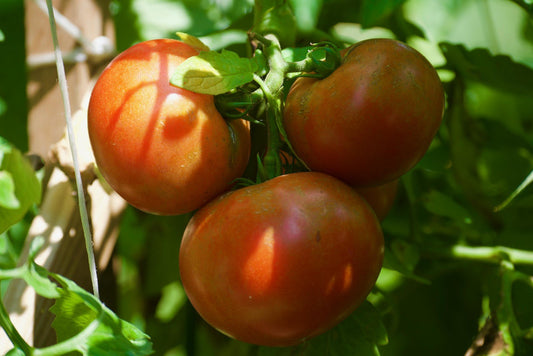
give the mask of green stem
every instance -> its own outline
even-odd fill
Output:
[[[16,347],[23,351],[25,355],[33,355],[33,349],[23,338],[16,329],[10,319],[1,299],[0,300],[0,325],[7,335],[15,347]]]
[[[488,246],[476,247],[464,246],[460,245],[456,245],[448,248],[437,247],[423,250],[429,255],[436,257],[449,258],[459,260],[465,260],[499,264],[507,260],[513,264],[524,265],[533,265],[533,252],[501,246],[486,247]]]

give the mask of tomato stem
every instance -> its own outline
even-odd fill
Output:
[[[460,260],[465,260],[492,263],[502,263],[502,261],[508,261],[513,264],[526,265],[533,265],[533,252],[501,246],[483,246],[475,247],[460,245],[456,245],[448,248],[437,247],[424,249],[424,252],[431,256],[448,258]]]
[[[23,351],[25,355],[33,355],[33,348],[27,343],[16,329],[11,321],[2,301],[0,297],[0,325],[7,335],[9,339],[10,339],[14,346]]]

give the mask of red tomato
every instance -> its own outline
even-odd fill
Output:
[[[279,176],[263,183],[243,188],[226,194],[211,202],[196,213],[186,228],[181,245],[179,262],[182,283],[191,302],[202,317],[215,328],[232,337],[250,343],[272,346],[286,346],[296,344],[323,332],[337,324],[363,302],[377,279],[382,263],[384,248],[383,235],[376,216],[364,199],[351,188],[334,177],[316,172],[304,172]]]
[[[243,120],[225,121],[216,109],[213,96],[195,93],[170,85],[169,81],[179,64],[189,57],[199,53],[181,40],[160,39],[139,43],[120,54],[110,63],[98,79],[91,96],[88,112],[88,125],[91,142],[99,169],[111,186],[131,204],[142,210],[163,215],[189,212],[198,208],[227,189],[233,180],[241,175],[247,163],[250,149],[249,127]]]
[[[444,103],[444,91],[436,71],[420,53],[398,41],[387,39],[372,39],[359,42],[343,52],[343,63],[332,74],[322,80],[304,77],[298,78],[290,89],[284,111],[284,125],[289,139],[299,157],[303,159],[311,169],[330,174],[353,186],[379,185],[396,179],[413,167],[423,156],[437,131],[442,119]]]
[[[397,192],[398,186],[398,180],[394,180],[394,181],[377,186],[371,187],[362,187],[355,189],[369,204],[372,207],[378,218],[381,221],[386,217],[392,207],[394,203]]]

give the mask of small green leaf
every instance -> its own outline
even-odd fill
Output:
[[[223,94],[237,87],[247,83],[253,80],[253,75],[258,68],[257,62],[252,59],[244,58],[239,57],[235,52],[224,50],[220,53],[212,51],[200,53],[198,56],[190,57],[182,63],[174,74],[171,79],[171,84],[198,93],[213,95]]]
[[[157,306],[155,314],[156,318],[163,322],[168,322],[174,318],[178,312],[184,306],[187,299],[185,292],[181,284],[177,282],[175,282],[165,286],[162,290],[162,296]]]
[[[5,171],[0,171],[0,207],[8,209],[16,209],[20,208],[20,203],[15,194],[15,184],[11,174]]]

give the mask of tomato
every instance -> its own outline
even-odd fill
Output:
[[[105,179],[128,202],[141,210],[164,215],[189,212],[198,208],[216,196],[227,190],[233,180],[241,175],[247,164],[250,148],[249,126],[242,120],[225,121],[216,109],[213,96],[195,93],[170,85],[169,81],[179,64],[189,57],[199,53],[181,40],[159,39],[136,44],[123,52],[110,62],[97,81],[91,96],[88,111],[88,127],[92,146],[98,167]]]
[[[194,215],[186,228],[181,244],[179,265],[183,286],[192,304],[204,319],[221,332],[245,342],[271,346],[286,346],[296,344],[325,331],[341,321],[363,302],[376,281],[382,264],[384,248],[382,231],[374,213],[365,200],[350,187],[334,177],[316,172],[303,172],[279,176],[260,184],[249,186],[226,194],[207,204]]]
[[[378,186],[364,187],[360,187],[355,189],[369,204],[372,208],[376,214],[379,220],[382,221],[387,215],[392,207],[394,203],[398,188],[399,180],[395,180]]]
[[[442,119],[444,104],[444,91],[436,71],[420,53],[398,41],[387,39],[372,39],[359,42],[344,51],[342,63],[332,74],[323,79],[301,77],[294,82],[287,96],[283,121],[288,138],[299,157],[312,169],[330,174],[353,186],[379,185],[396,179],[409,170],[422,158],[438,129]]]

